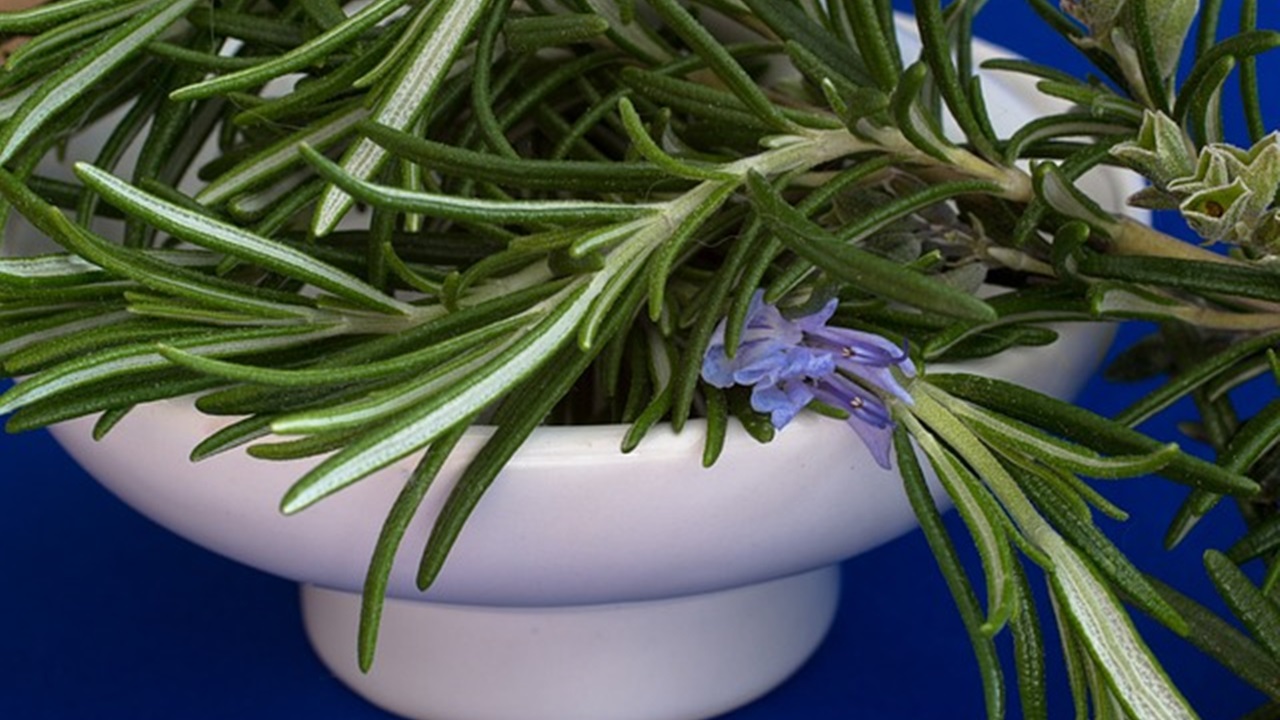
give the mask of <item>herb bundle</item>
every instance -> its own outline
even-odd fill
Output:
[[[227,0],[66,0],[0,16],[0,33],[32,36],[10,55],[0,79],[0,188],[4,214],[18,213],[61,249],[0,260],[0,362],[17,384],[0,398],[12,431],[94,414],[101,437],[139,403],[194,394],[200,411],[238,418],[191,451],[194,460],[242,448],[263,460],[324,456],[281,500],[284,513],[300,512],[397,460],[427,451],[392,512],[369,571],[360,662],[375,661],[378,609],[400,533],[454,444],[472,424],[492,425],[495,433],[452,491],[423,553],[419,586],[430,587],[471,512],[527,436],[544,423],[628,423],[625,453],[656,424],[706,417],[708,464],[728,423],[742,423],[764,442],[800,411],[831,414],[884,465],[896,465],[973,639],[992,718],[1005,715],[1005,685],[993,648],[1004,630],[1031,656],[1044,648],[1028,585],[1032,566],[1048,578],[1077,706],[1107,717],[1195,717],[1133,628],[1123,602],[1182,634],[1280,704],[1280,612],[1272,592],[1280,573],[1274,501],[1280,403],[1240,418],[1228,391],[1257,374],[1280,375],[1273,353],[1280,333],[1280,136],[1262,113],[1255,57],[1280,46],[1280,33],[1257,28],[1257,1],[1245,0],[1238,28],[1223,33],[1222,3],[1188,0],[1028,1],[1093,64],[1083,79],[1021,58],[990,61],[987,68],[1031,76],[1066,108],[1005,135],[994,130],[973,65],[971,28],[983,1],[914,2],[920,58],[903,56],[891,3],[880,0],[426,0]],[[1207,571],[1248,632],[1228,631],[1215,615],[1141,573],[1093,523],[1093,513],[1124,517],[1082,478],[1123,479],[1155,473],[1192,489],[1168,536],[1173,544],[1224,498],[1234,498],[1250,529],[1233,549],[1206,557]],[[1164,375],[1168,381],[1118,417],[1110,419],[1007,383],[930,367],[1055,340],[1049,321],[1108,322],[1154,319],[1160,331],[1119,360],[1121,375]],[[1218,254],[1105,210],[1078,183],[1094,167],[1130,167],[1151,183],[1131,203],[1176,214]],[[930,466],[952,498],[984,563],[986,607],[981,606],[927,495],[922,464]],[[1194,398],[1215,463],[1146,437],[1132,428],[1185,396]],[[68,140],[101,123],[111,128],[96,157],[60,180],[37,169]],[[1027,661],[1016,678],[1026,717],[1045,716],[1043,665]],[[1222,87],[1241,84],[1247,138],[1228,139],[1222,123]],[[1237,565],[1260,557],[1269,567],[1260,588]]]

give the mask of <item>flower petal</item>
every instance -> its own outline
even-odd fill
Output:
[[[780,429],[784,427],[806,406],[813,400],[814,394],[804,382],[790,381],[775,385],[758,385],[752,390],[751,405],[758,412],[769,414],[771,422],[775,428]]]

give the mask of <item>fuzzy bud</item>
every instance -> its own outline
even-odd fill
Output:
[[[1175,180],[1194,174],[1196,167],[1194,148],[1181,127],[1165,114],[1147,110],[1144,115],[1143,123],[1135,140],[1122,143],[1112,149],[1111,154],[1161,187]]]

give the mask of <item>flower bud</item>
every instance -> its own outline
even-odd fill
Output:
[[[1127,0],[1062,0],[1061,6],[1064,11],[1082,23],[1095,38],[1108,38],[1121,12],[1125,7]]]
[[[1148,110],[1144,114],[1143,123],[1135,140],[1122,143],[1112,149],[1111,154],[1161,187],[1165,186],[1172,181],[1195,174],[1196,162],[1193,146],[1181,128],[1165,114]]]
[[[1206,240],[1228,242],[1269,250],[1276,242],[1276,200],[1280,192],[1280,131],[1267,136],[1247,150],[1224,144],[1210,145],[1201,152],[1194,173],[1168,183],[1168,190],[1181,199],[1179,208],[1187,222]]]
[[[1158,64],[1164,81],[1172,77],[1176,72],[1186,38],[1192,24],[1199,10],[1199,0],[1145,0],[1147,18]],[[1134,33],[1131,27],[1129,33],[1132,38]]]
[[[1133,13],[1126,12],[1129,0],[1062,0],[1061,6],[1064,11],[1081,22],[1087,29],[1092,44],[1105,50],[1119,61],[1127,70],[1127,74],[1140,73],[1136,59],[1136,46],[1137,28],[1133,27]],[[1199,11],[1199,0],[1137,0],[1145,3],[1146,16],[1161,82],[1167,81],[1175,75],[1188,32]]]

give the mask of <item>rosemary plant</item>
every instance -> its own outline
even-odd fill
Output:
[[[1274,350],[1280,341],[1280,138],[1260,99],[1256,57],[1280,46],[1280,32],[1257,28],[1258,2],[1243,0],[1235,20],[1210,0],[1026,0],[1093,68],[1083,77],[1015,57],[986,63],[989,69],[1031,76],[1066,109],[1004,134],[994,131],[970,49],[981,0],[914,1],[920,57],[902,53],[889,0],[372,0],[63,0],[0,16],[0,34],[31,37],[8,57],[0,82],[0,188],[4,214],[19,213],[61,249],[0,259],[0,356],[6,376],[24,378],[0,397],[11,431],[93,414],[101,437],[139,403],[194,394],[200,411],[238,418],[192,450],[193,461],[240,448],[265,460],[324,456],[282,499],[282,512],[299,513],[403,457],[423,456],[392,511],[369,569],[360,650],[364,668],[374,661],[380,603],[401,533],[457,439],[475,423],[494,426],[493,437],[457,483],[423,552],[419,586],[430,587],[471,512],[525,439],[542,423],[629,423],[625,453],[656,424],[706,417],[706,463],[714,463],[727,423],[741,423],[763,442],[799,412],[827,413],[900,475],[973,641],[991,718],[1005,716],[1007,693],[994,647],[1007,634],[1028,658],[1015,677],[1025,718],[1047,717],[1042,639],[1029,586],[1035,571],[1047,581],[1079,715],[1147,719],[1196,717],[1135,630],[1126,608],[1147,614],[1208,652],[1280,706],[1280,523],[1272,495],[1279,476],[1280,400],[1249,416],[1236,412],[1229,390],[1257,375],[1280,376]],[[1243,630],[1143,574],[1094,524],[1094,513],[1125,517],[1086,481],[1155,474],[1191,488],[1167,538],[1173,545],[1224,498],[1233,498],[1249,529],[1236,546],[1206,556],[1206,568]],[[1159,331],[1119,359],[1117,375],[1164,377],[1160,387],[1113,419],[997,380],[931,368],[1055,340],[1050,323],[1154,320]],[[1131,203],[1179,217],[1204,243],[1187,242],[1107,211],[1077,181],[1097,166],[1125,166],[1150,181]],[[983,561],[983,607],[924,486],[925,465],[941,479]],[[1188,395],[1201,413],[1194,431],[1216,454],[1203,460],[1133,429]],[[106,123],[107,142],[67,180],[40,174],[39,163],[87,128]],[[1221,120],[1223,87],[1238,82],[1247,128],[1232,138]],[[1267,567],[1260,587],[1239,566],[1258,558]]]

